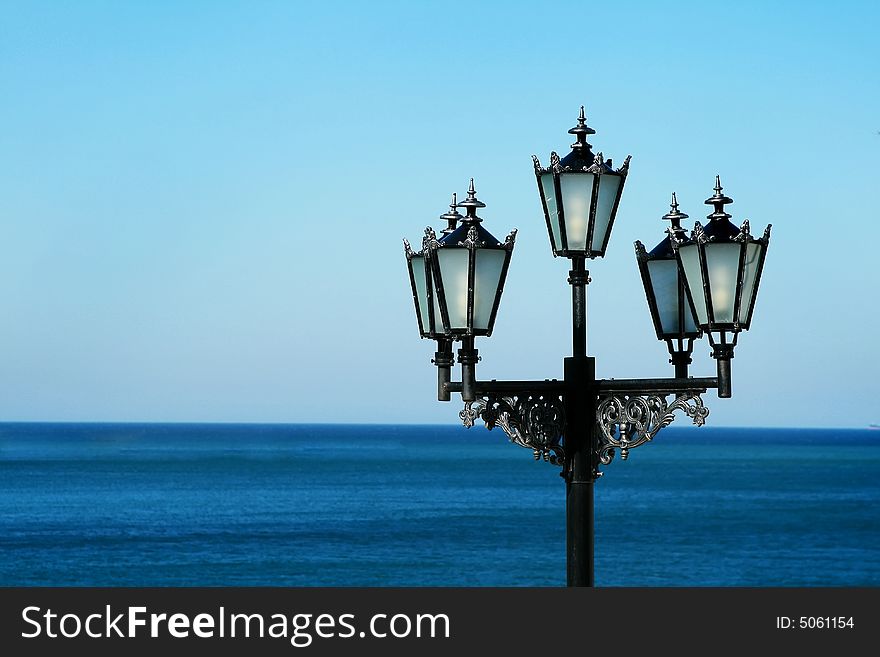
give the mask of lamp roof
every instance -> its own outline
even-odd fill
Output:
[[[444,235],[438,240],[440,246],[473,246],[493,248],[504,246],[505,245],[485,229],[482,225],[482,219],[476,215],[476,209],[486,207],[485,203],[479,200],[476,195],[473,178],[471,177],[467,196],[465,200],[456,204],[454,208],[465,208],[467,213],[461,220],[460,224],[451,231],[444,231]],[[441,218],[448,218],[452,213],[447,213]],[[462,216],[456,212],[458,218]]]

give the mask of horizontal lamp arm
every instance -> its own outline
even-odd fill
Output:
[[[605,379],[594,382],[598,393],[621,392],[642,393],[683,392],[687,391],[700,392],[719,387],[718,377],[691,377],[685,378],[623,379]],[[510,394],[527,391],[537,393],[551,393],[562,394],[566,390],[564,381],[554,379],[548,380],[475,381],[474,388],[477,395],[502,394]],[[450,393],[461,393],[463,383],[451,381],[443,384],[446,391]]]
[[[473,386],[477,395],[504,394],[514,394],[522,392],[545,393],[551,393],[562,394],[565,389],[564,381],[555,380],[527,381],[476,381]],[[462,382],[449,382],[444,385],[449,393],[460,393],[462,389]]]
[[[666,392],[670,393],[690,391],[697,392],[704,392],[710,388],[719,388],[719,382],[717,377],[690,377],[687,378],[624,379],[604,379],[596,382],[598,390],[602,393],[624,392],[649,394]]]

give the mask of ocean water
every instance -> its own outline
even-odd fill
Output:
[[[564,485],[556,467],[533,461],[528,451],[510,444],[501,431],[453,426],[296,425],[0,424],[0,585],[181,586],[194,585],[357,586],[560,586],[565,584]],[[599,586],[880,586],[880,430],[668,428],[622,462],[616,458],[596,485],[596,581]]]

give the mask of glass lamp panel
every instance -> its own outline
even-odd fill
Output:
[[[687,285],[694,302],[694,308],[698,324],[702,326],[708,323],[708,316],[703,284],[698,245],[693,244],[678,247],[679,256]]]
[[[679,321],[679,287],[678,266],[676,261],[671,259],[653,260],[647,262],[650,280],[657,306],[658,317],[663,334],[679,334],[680,330]]]
[[[473,329],[488,330],[492,310],[499,286],[502,271],[507,252],[502,249],[477,249],[475,253],[476,257],[475,266]]]
[[[749,243],[746,247],[746,253],[743,277],[743,282],[741,300],[741,305],[739,310],[738,321],[742,324],[747,326],[750,321],[750,311],[756,291],[755,285],[764,245],[757,243]]]
[[[545,200],[550,221],[551,232],[554,248],[557,250],[562,250],[557,205],[553,175],[548,173],[540,176],[540,181],[542,194]]]
[[[684,306],[684,333],[697,333],[698,331],[693,311],[684,289],[683,283],[681,283],[681,302]]]
[[[577,251],[587,251],[587,236],[593,192],[593,182],[595,175],[588,173],[569,173],[560,173],[560,188],[562,199],[568,250]]]
[[[434,324],[430,327],[433,333],[443,333],[444,331],[442,320],[442,316],[439,303],[439,295],[436,288],[436,285],[432,285],[432,295]]]
[[[714,321],[718,323],[733,323],[737,288],[737,282],[742,246],[738,243],[709,243],[704,245]]]
[[[468,274],[469,250],[465,248],[446,247],[437,249],[435,253],[440,271],[450,326],[444,327],[448,330],[467,330]]]
[[[606,236],[611,220],[611,216],[622,180],[621,176],[613,175],[601,175],[600,178],[594,228],[591,246],[591,251],[602,251]]]
[[[416,290],[417,309],[423,332],[427,333],[432,331],[432,327],[429,324],[427,289],[427,282],[425,264],[425,258],[422,256],[413,256],[409,264],[411,268]],[[439,315],[434,316],[439,318]]]

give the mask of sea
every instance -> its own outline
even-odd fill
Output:
[[[500,429],[402,425],[98,424],[0,423],[0,586],[512,586],[565,586],[565,487],[557,466],[533,460],[531,452],[510,443]],[[880,585],[880,431],[867,429],[762,429],[668,427],[654,441],[632,451],[628,460],[614,459],[595,486],[595,569],[597,586],[650,586],[847,587]]]

